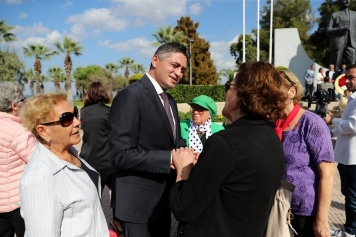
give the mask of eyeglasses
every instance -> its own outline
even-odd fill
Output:
[[[200,106],[191,106],[190,110],[193,114],[195,111],[197,112],[201,115],[206,111],[208,110]]]
[[[54,125],[59,124],[63,127],[67,127],[71,125],[72,125],[75,116],[78,120],[79,118],[78,110],[76,106],[74,106],[74,112],[67,112],[63,113],[59,116],[59,120],[57,121],[45,123],[40,124],[43,125]]]
[[[233,84],[229,82],[226,82],[225,85],[225,92],[227,92],[230,88],[232,86],[238,86],[235,84]]]
[[[285,75],[283,76],[293,85],[291,86],[295,86],[295,84],[288,76],[285,71],[279,71],[280,76],[281,75]]]

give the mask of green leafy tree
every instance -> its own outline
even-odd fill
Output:
[[[16,51],[12,51],[8,48],[7,47],[3,50],[0,49],[0,80],[5,81],[15,81],[21,78],[17,77],[19,77],[21,71],[24,71],[25,67],[24,63],[21,60],[18,55]]]
[[[303,46],[306,50],[308,55],[312,53],[308,51],[306,46],[309,39],[309,34],[315,22],[315,17],[310,4],[310,0],[275,0],[273,8],[273,29],[284,28],[296,28],[298,29],[301,40]],[[268,58],[269,49],[270,15],[270,5],[271,1],[267,0],[267,5],[264,6],[262,11],[260,23],[261,27],[260,32],[260,49],[261,51],[260,56],[261,60],[267,60]],[[256,30],[253,30],[253,31],[256,36]]]
[[[57,91],[58,93],[61,89],[60,88],[60,83],[58,82],[62,82],[66,80],[66,77],[62,69],[62,68],[54,66],[54,67],[49,68],[48,73],[47,73],[49,77],[53,78],[54,85],[56,93]]]
[[[43,45],[37,43],[35,44],[30,44],[26,45],[29,47],[23,47],[25,57],[35,57],[34,70],[36,77],[36,94],[40,94],[41,89],[40,80],[40,75],[42,71],[42,67],[41,60],[47,60],[51,59],[52,56],[60,54],[58,52],[47,47]]]
[[[69,37],[65,37],[62,45],[60,42],[56,42],[55,45],[61,52],[66,54],[64,61],[64,69],[67,75],[66,83],[65,87],[67,91],[67,99],[70,104],[74,103],[73,102],[72,90],[71,85],[71,74],[73,65],[72,64],[71,55],[72,53],[77,56],[79,56],[82,54],[83,48],[80,44],[81,43],[75,41]]]
[[[108,73],[109,81],[109,87],[108,89],[109,95],[112,99],[113,97],[113,92],[112,94],[113,88],[113,79],[114,75],[112,75],[117,73],[119,68],[121,67],[112,63],[107,63],[105,66],[106,69]]]
[[[193,39],[195,41],[191,44],[192,58],[192,84],[203,85],[217,85],[216,74],[216,68],[209,52],[210,44],[202,38],[200,38],[197,32],[197,28],[199,27],[199,22],[194,23],[189,17],[181,17],[177,22],[177,27],[175,27],[175,31],[182,31],[186,36],[186,42],[188,46],[189,39]],[[189,79],[190,72],[190,67],[189,64],[181,82],[183,84],[190,84],[190,77]]]
[[[73,75],[74,79],[75,77],[76,83],[80,86],[78,87],[82,86],[85,90],[87,88],[90,83],[89,76],[93,75],[97,75],[101,73],[102,70],[104,70],[101,66],[97,65],[90,65],[86,67],[78,67],[74,70]]]
[[[173,42],[177,42],[187,46],[185,34],[181,31],[175,31],[172,25],[170,25],[166,27],[159,27],[159,31],[158,29],[155,34],[152,34],[152,36],[158,41],[151,44],[154,46],[156,46],[158,47],[163,44]]]
[[[228,82],[232,82],[234,78],[234,75],[237,70],[226,69],[222,69],[222,71],[221,69],[219,73],[222,77],[223,75],[227,80]]]
[[[248,61],[252,62],[256,62],[257,52],[256,43],[253,39],[251,35],[245,35],[245,60]],[[230,51],[231,55],[235,58],[237,66],[238,65],[240,65],[243,61],[243,35],[238,36],[238,42],[234,43],[232,43],[230,47]]]
[[[311,56],[317,63],[326,67],[330,64],[330,56],[329,52],[330,44],[330,37],[326,35],[326,30],[331,14],[339,10],[339,6],[337,1],[329,0],[325,0],[318,9],[320,16],[321,17],[316,19],[318,23],[318,28],[315,32],[311,34],[310,39],[307,46],[308,51],[311,52]],[[351,0],[349,9],[355,11],[356,11],[356,2]]]
[[[125,57],[120,60],[119,59],[120,67],[125,68],[125,72],[124,74],[126,81],[126,86],[128,85],[129,75],[130,77],[129,68],[131,68],[134,63],[134,60],[129,57]]]
[[[5,25],[6,20],[0,20],[0,44],[3,41],[7,42],[16,41],[16,35],[10,32],[16,27],[6,24]]]
[[[141,64],[133,64],[130,68],[131,71],[135,74],[145,73],[146,72],[146,68]]]

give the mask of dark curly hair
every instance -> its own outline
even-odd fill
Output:
[[[84,106],[88,106],[94,104],[98,102],[102,102],[106,104],[111,102],[109,101],[111,101],[107,91],[101,82],[92,82],[89,86],[84,96]]]
[[[261,62],[247,62],[240,65],[234,81],[236,85],[237,97],[238,97],[241,111],[246,113],[255,118],[265,120],[270,123],[274,123],[279,118],[283,117],[287,99],[288,99],[287,90],[288,86],[285,81],[281,79],[280,74],[275,68],[274,66],[268,63],[259,61]]]

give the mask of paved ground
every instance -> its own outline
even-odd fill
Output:
[[[333,196],[330,210],[329,215],[329,223],[331,228],[336,229],[340,229],[345,221],[344,206],[344,197],[340,191],[340,178],[338,172],[337,172],[336,176],[334,180],[333,192]],[[110,207],[109,188],[105,187],[102,198],[102,204],[105,216],[106,216],[108,226],[112,218],[112,211]],[[332,102],[329,106],[329,110],[336,114],[338,113],[336,109],[338,102]],[[315,107],[315,104],[312,104],[310,108],[307,108],[307,103],[302,101],[301,106],[304,108],[309,110],[314,111]],[[82,142],[75,146],[79,150],[80,150]],[[335,137],[334,140],[335,143]]]

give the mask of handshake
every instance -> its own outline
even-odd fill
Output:
[[[176,170],[177,172],[177,179],[176,181],[188,179],[189,176],[192,169],[195,165],[196,164],[199,157],[200,153],[196,152],[195,153],[193,148],[181,147],[182,148],[172,150],[172,155],[171,168]]]

